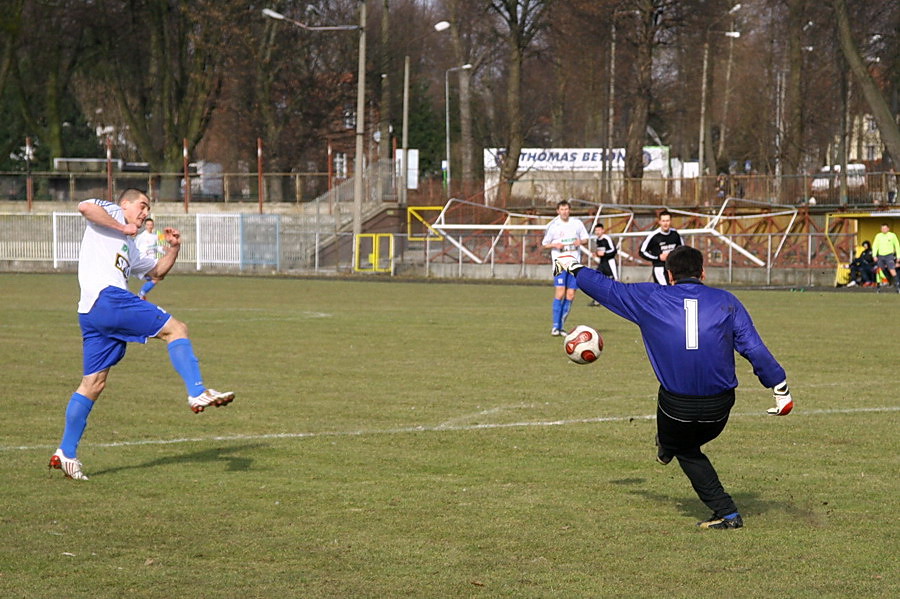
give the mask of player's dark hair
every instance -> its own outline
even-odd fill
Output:
[[[671,217],[671,213],[666,209],[663,209],[663,210],[659,212],[657,218],[659,218],[665,215],[667,215]]]
[[[148,197],[146,193],[140,189],[134,188],[127,188],[120,193],[118,199],[117,203],[120,203],[124,200],[131,201],[135,201],[141,196]]]
[[[668,255],[665,265],[666,269],[671,272],[674,279],[676,281],[686,278],[701,278],[703,271],[703,254],[698,250],[689,246],[683,245],[675,248]]]
[[[568,200],[564,199],[562,200],[560,200],[557,204],[557,208],[558,208],[565,205],[566,206],[570,206],[570,204]]]

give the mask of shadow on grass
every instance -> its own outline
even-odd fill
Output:
[[[249,449],[255,449],[268,446],[264,444],[249,444],[234,447],[215,448],[161,458],[142,463],[120,466],[90,473],[92,477],[106,475],[128,470],[153,468],[163,466],[192,463],[220,463],[225,462],[225,471],[245,471],[250,470],[253,460],[239,455],[229,455]]]
[[[741,491],[731,494],[742,515],[760,515],[770,512],[781,512],[795,519],[817,526],[820,522],[820,516],[813,510],[799,506],[793,503],[763,499],[757,492],[749,491]],[[685,495],[677,497],[660,493],[645,488],[629,489],[629,493],[664,506],[674,506],[683,515],[701,520],[709,517],[709,511],[695,494]],[[647,480],[643,478],[630,478],[609,481],[613,484],[622,485],[643,485]],[[684,484],[690,489],[690,482],[684,476]],[[726,485],[726,492],[729,491]]]

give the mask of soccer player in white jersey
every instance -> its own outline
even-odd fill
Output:
[[[141,256],[157,260],[164,255],[165,239],[163,232],[155,230],[155,223],[153,219],[149,217],[144,222],[144,231],[138,234],[135,238],[135,244]],[[158,281],[145,276],[146,281],[141,288],[137,296],[142,299],[146,299],[147,294],[154,288]]]
[[[234,392],[221,393],[206,387],[185,325],[154,304],[141,300],[127,289],[127,277],[148,275],[157,280],[164,278],[176,261],[181,243],[179,230],[165,227],[166,253],[158,260],[140,256],[134,238],[150,212],[150,201],[142,191],[127,188],[116,203],[97,199],[82,201],[77,208],[88,222],[80,249],[78,275],[81,292],[78,310],[83,340],[83,379],[67,405],[63,436],[59,448],[50,459],[50,468],[62,469],[68,479],[87,480],[76,454],[90,412],[105,386],[110,369],[124,357],[127,342],[146,342],[150,337],[166,341],[171,362],[186,386],[189,406],[196,414],[208,407],[226,405],[234,399]]]
[[[589,236],[583,222],[579,219],[570,218],[570,203],[566,200],[562,200],[557,205],[557,212],[558,216],[549,223],[542,241],[542,248],[551,250],[551,263],[555,263],[560,256],[572,256],[580,262],[580,246],[588,241]],[[573,275],[566,272],[562,272],[554,277],[555,290],[552,311],[553,324],[550,335],[557,336],[566,336],[564,325],[578,286]]]

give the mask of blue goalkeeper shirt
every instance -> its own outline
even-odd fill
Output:
[[[579,288],[614,313],[638,325],[652,367],[662,387],[669,392],[685,396],[706,397],[717,395],[737,387],[738,383],[735,371],[735,350],[749,361],[761,384],[770,388],[786,380],[786,373],[762,341],[746,309],[734,295],[727,291],[705,286],[697,279],[684,279],[671,286],[662,286],[655,283],[638,283],[626,284],[612,280],[595,270],[586,267],[578,270],[576,277]]]

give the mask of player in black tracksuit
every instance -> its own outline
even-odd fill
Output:
[[[605,229],[603,223],[597,223],[594,230],[596,238],[596,245],[593,253],[596,259],[600,261],[597,269],[608,277],[615,280],[618,279],[617,265],[615,261],[617,250],[615,243],[609,235],[605,234]]]
[[[676,230],[671,228],[671,215],[666,209],[659,214],[659,227],[650,233],[644,240],[639,252],[642,257],[652,263],[652,280],[661,285],[667,285],[668,283],[665,272],[665,261],[670,251],[683,244],[680,234]]]
[[[595,226],[594,231],[596,239],[593,254],[594,259],[598,262],[597,270],[601,272],[608,277],[614,280],[618,280],[618,271],[616,259],[618,249],[610,236],[605,233],[605,226],[598,222]],[[589,306],[598,306],[600,305],[596,300],[592,300]]]

